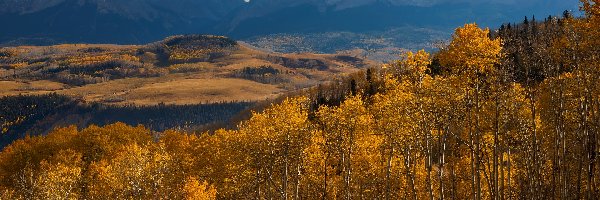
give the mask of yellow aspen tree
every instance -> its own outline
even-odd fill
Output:
[[[36,195],[35,196],[36,199],[78,199],[80,195],[80,185],[82,177],[81,175],[83,166],[82,155],[72,150],[65,150],[63,151],[59,151],[58,154],[52,157],[47,160],[43,160],[40,165],[40,171],[36,178],[38,179],[35,186]]]
[[[384,198],[389,199],[403,198],[412,199],[417,199],[417,191],[415,185],[415,173],[412,167],[416,161],[415,145],[417,135],[413,128],[417,123],[409,117],[411,111],[408,107],[415,99],[414,95],[406,91],[406,88],[393,79],[389,77],[386,80],[387,93],[383,94],[377,94],[374,98],[374,102],[371,109],[375,120],[375,129],[383,138],[382,155],[385,159],[385,182],[383,187],[385,187]],[[405,174],[404,181],[394,180],[394,171],[402,171],[397,174]],[[396,191],[405,193],[403,194],[394,194]]]
[[[581,55],[577,61],[581,67],[576,70],[581,71],[576,74],[578,78],[578,84],[584,89],[580,94],[580,119],[581,129],[584,139],[583,145],[585,157],[584,159],[586,164],[584,166],[586,174],[585,177],[585,198],[590,199],[596,197],[600,194],[598,183],[600,180],[599,173],[600,175],[598,152],[600,152],[600,136],[597,132],[597,122],[600,121],[600,114],[595,111],[599,107],[600,87],[597,80],[600,79],[600,55],[598,55],[600,51],[600,1],[596,0],[581,0],[582,4],[581,9],[585,14],[584,19],[577,19],[574,23],[574,30],[578,40],[574,40],[576,48]]]
[[[433,154],[438,156],[432,162],[437,164],[437,181],[434,185],[437,191],[436,196],[437,200],[446,198],[455,199],[459,196],[459,191],[465,188],[462,184],[457,171],[465,167],[459,164],[463,160],[461,150],[463,146],[461,141],[456,139],[460,137],[458,129],[464,125],[463,118],[464,109],[462,105],[463,99],[461,88],[455,87],[451,79],[440,76],[433,79],[427,88],[427,94],[430,98],[428,103],[429,107],[430,129],[434,146],[436,146],[437,151],[433,150]]]
[[[501,55],[502,48],[500,39],[489,39],[489,29],[481,29],[475,24],[467,24],[463,27],[457,28],[452,37],[450,44],[439,53],[440,63],[444,66],[449,68],[452,75],[461,77],[465,84],[457,86],[465,88],[466,97],[467,119],[468,139],[471,151],[472,191],[472,199],[483,199],[481,177],[482,162],[481,157],[482,151],[482,131],[480,126],[481,120],[481,108],[485,94],[482,88],[485,83],[484,77],[494,70],[494,65],[499,63]]]
[[[354,195],[361,193],[360,183],[364,181],[370,181],[364,179],[363,174],[357,172],[353,169],[358,165],[358,158],[354,157],[360,149],[356,141],[368,134],[371,130],[372,117],[368,112],[359,94],[346,100],[338,108],[325,107],[321,107],[317,113],[318,121],[321,129],[325,134],[325,139],[329,146],[325,151],[331,155],[326,162],[334,166],[335,176],[327,176],[331,181],[332,187],[337,188],[327,194],[332,195],[336,198],[352,199]]]
[[[324,132],[314,129],[311,138],[310,145],[303,151],[303,163],[305,174],[302,179],[302,182],[306,185],[302,188],[303,190],[301,196],[308,199],[323,199],[332,198],[328,195],[328,191],[332,191],[331,184],[328,184],[328,179],[333,173],[333,168],[328,162],[327,164],[328,156],[327,149],[328,145],[325,141]]]
[[[156,145],[153,145],[154,156],[157,161],[159,173],[166,174],[166,175],[162,181],[166,190],[173,191],[182,186],[187,177],[191,175],[199,177],[208,177],[211,175],[207,171],[211,169],[206,164],[209,159],[206,150],[198,151],[197,148],[202,148],[202,145],[198,144],[199,137],[195,134],[190,134],[174,131],[166,131],[161,135],[159,140]],[[208,135],[207,133],[202,135]]]
[[[429,129],[426,127],[427,121],[428,106],[425,105],[426,91],[423,84],[425,82],[430,83],[431,77],[426,72],[431,61],[428,54],[423,50],[416,53],[407,52],[402,59],[391,65],[384,66],[387,72],[385,85],[390,88],[383,94],[376,95],[373,110],[379,131],[385,138],[386,148],[387,153],[385,196],[386,199],[394,198],[391,193],[391,172],[394,155],[396,150],[405,152],[405,158],[408,163],[404,166],[407,173],[407,181],[409,185],[405,191],[412,191],[412,198],[417,198],[414,177],[415,173],[411,171],[410,165],[411,153],[407,149],[417,149],[417,147],[407,146],[396,147],[399,144],[419,144],[417,138],[423,138],[423,148],[426,152],[423,155],[427,157],[426,162],[427,179],[426,189],[428,194],[428,198],[433,198],[432,184],[431,179],[431,141]],[[411,113],[419,113],[415,115]]]
[[[205,182],[202,182],[202,183],[195,178],[194,177],[190,177],[186,179],[185,184],[183,187],[185,198],[187,200],[212,200],[216,199],[216,189]]]
[[[250,153],[250,161],[252,166],[249,173],[256,174],[255,184],[259,184],[255,188],[257,199],[262,195],[259,193],[262,184],[267,196],[275,197],[278,196],[282,199],[286,199],[291,198],[298,199],[300,192],[303,167],[302,162],[304,149],[309,145],[311,136],[310,129],[310,124],[308,120],[308,99],[305,97],[286,99],[283,103],[275,105],[268,109],[260,113],[254,113],[251,119],[245,122],[240,125],[240,132],[249,140],[247,144],[252,145]]]
[[[199,176],[205,176],[210,184],[214,186],[218,192],[217,197],[227,199],[244,196],[253,196],[256,184],[256,173],[254,173],[257,165],[253,162],[252,157],[256,151],[263,147],[255,145],[254,138],[241,131],[219,129],[212,135],[203,135],[193,144],[195,147],[193,153],[199,156],[194,165],[195,171]]]

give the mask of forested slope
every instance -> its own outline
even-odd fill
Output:
[[[131,105],[125,106],[105,105],[97,103],[85,103],[78,99],[73,99],[67,96],[52,93],[45,95],[9,96],[0,98],[0,148],[3,148],[17,139],[21,139],[28,135],[32,136],[45,135],[53,129],[70,125],[85,127],[92,125],[105,125],[120,122],[133,126],[142,125],[153,131],[164,131],[170,129],[201,132],[218,128],[233,127],[228,124],[235,123],[241,119],[246,118],[245,114],[256,102],[225,102],[205,104],[179,105],[168,105],[162,104],[151,106],[141,106]]]
[[[44,137],[31,137],[15,142],[0,153],[0,185],[5,198],[98,198],[251,199],[538,199],[596,199],[600,193],[599,125],[600,117],[600,88],[597,84],[600,74],[598,53],[600,49],[600,1],[583,1],[583,9],[586,13],[585,18],[552,18],[544,23],[526,23],[499,31],[497,35],[472,23],[457,28],[450,43],[433,56],[423,51],[406,54],[397,62],[386,65],[376,76],[379,84],[364,84],[351,78],[348,93],[327,103],[318,103],[318,98],[297,97],[284,100],[240,123],[237,130],[219,130],[212,134],[189,134],[171,131],[155,134],[142,127],[131,127],[121,124],[100,127],[92,126],[79,131],[74,127],[59,129]],[[550,36],[543,36],[539,33],[557,33]]]

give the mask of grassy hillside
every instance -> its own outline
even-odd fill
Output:
[[[113,105],[156,105],[160,103],[180,105],[229,101],[258,101],[275,97],[283,93],[313,86],[327,81],[334,77],[357,71],[375,64],[371,61],[344,55],[322,54],[287,54],[264,52],[244,43],[240,43],[221,36],[190,35],[186,36],[174,36],[161,41],[145,45],[111,45],[67,44],[51,46],[30,46],[0,48],[0,96],[57,93],[80,99],[86,102],[95,102]]]

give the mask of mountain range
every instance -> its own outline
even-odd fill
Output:
[[[449,32],[452,28],[468,22],[476,22],[484,26],[495,27],[504,22],[516,22],[534,14],[540,18],[560,14],[565,10],[577,10],[578,0],[533,0],[523,1],[509,0],[505,1],[495,0],[485,1],[467,0],[294,0],[123,0],[0,0],[0,26],[5,27],[0,33],[0,44],[12,46],[26,44],[52,44],[69,42],[139,44],[154,41],[169,35],[193,33],[227,35],[235,39],[243,39],[263,35],[279,33],[312,33],[338,31],[360,32],[381,31],[399,27],[429,28]]]

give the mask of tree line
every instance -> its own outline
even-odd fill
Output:
[[[164,131],[170,129],[184,130],[191,132],[199,132],[227,127],[234,121],[238,121],[247,118],[248,110],[255,107],[255,102],[225,102],[191,105],[168,105],[162,104],[150,106],[142,106],[128,105],[124,106],[106,105],[98,103],[86,103],[81,100],[54,93],[49,94],[9,96],[0,98],[0,148],[4,148],[15,140],[23,138],[27,135],[33,136],[46,134],[54,128],[74,124],[81,127],[85,127],[93,124],[101,126],[118,122],[122,122],[131,126],[143,125],[153,131]]]

